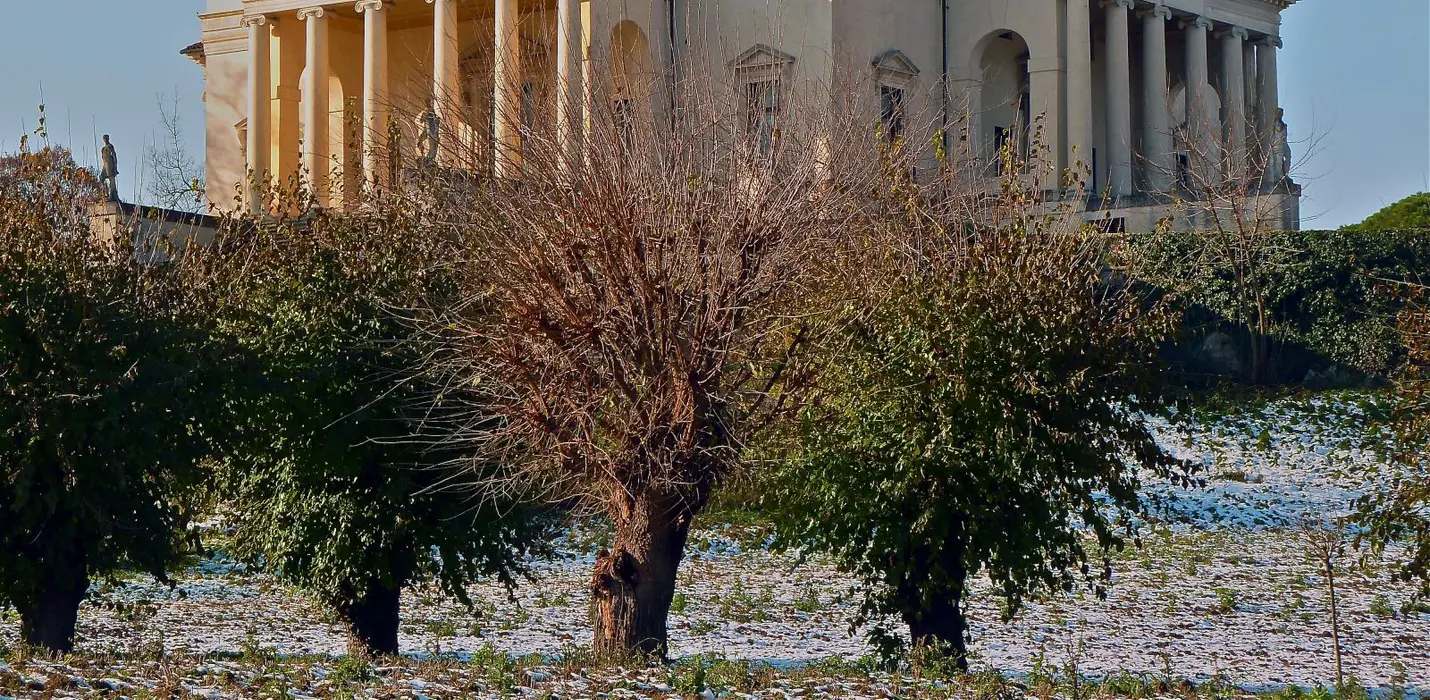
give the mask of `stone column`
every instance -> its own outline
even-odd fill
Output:
[[[1091,150],[1093,146],[1091,31],[1089,0],[1067,0],[1066,33],[1067,59],[1066,63],[1067,141],[1067,164],[1071,169],[1079,162],[1090,165],[1093,160]],[[1057,123],[1051,123],[1048,128],[1057,129]]]
[[[582,36],[583,32],[580,0],[558,0],[557,59],[557,71],[556,86],[557,91],[556,136],[563,155],[562,168],[577,168],[582,156],[583,91],[582,86]]]
[[[389,130],[388,89],[388,38],[387,34],[388,10],[385,0],[358,0],[356,10],[364,16],[363,145],[363,168],[364,184],[375,188],[384,184],[386,138]]]
[[[1129,19],[1128,15],[1134,4],[1133,0],[1113,0],[1105,4],[1105,14],[1107,33],[1106,77],[1107,101],[1107,129],[1109,192],[1114,197],[1128,196],[1133,193],[1131,86]]]
[[[495,0],[494,73],[495,143],[496,147],[494,173],[497,178],[517,178],[521,171],[520,132],[522,121],[522,83],[518,0]]]
[[[244,184],[246,201],[249,211],[254,214],[262,214],[263,204],[258,183],[269,181],[271,167],[270,163],[271,143],[270,134],[272,82],[271,70],[270,37],[267,17],[261,15],[245,16],[242,21],[248,32],[249,84],[247,105],[248,109],[246,143],[247,167],[248,172]]]
[[[1185,27],[1187,85],[1185,90],[1187,141],[1189,160],[1197,175],[1198,185],[1206,185],[1214,170],[1215,146],[1213,136],[1215,125],[1210,123],[1211,119],[1207,109],[1207,98],[1209,67],[1208,33],[1212,26],[1211,20],[1205,17],[1198,17]]]
[[[1246,166],[1246,133],[1247,115],[1245,103],[1245,74],[1243,44],[1248,35],[1246,29],[1234,27],[1221,36],[1223,111],[1223,147],[1228,176],[1233,179],[1244,178]]]
[[[1033,146],[1029,155],[1034,171],[1043,174],[1042,188],[1057,197],[1062,191],[1062,172],[1059,161],[1065,150],[1059,127],[1061,102],[1060,87],[1063,78],[1058,59],[1049,57],[1029,60],[1029,69],[1032,124],[1027,125],[1032,133],[1040,132],[1041,143]]]
[[[300,172],[303,163],[302,102],[302,80],[306,57],[306,29],[303,22],[293,21],[283,22],[270,19],[272,41],[274,45],[270,53],[275,82],[270,126],[274,143],[270,153],[270,164],[276,180],[286,179]]]
[[[1156,193],[1164,193],[1171,189],[1176,168],[1170,109],[1166,41],[1166,22],[1172,16],[1166,6],[1158,5],[1142,14],[1144,31],[1143,46],[1143,104],[1144,110],[1143,154],[1147,190]]]
[[[456,165],[458,151],[454,142],[458,133],[457,124],[460,119],[458,106],[462,96],[459,71],[460,47],[456,0],[425,0],[434,6],[433,102],[432,107],[440,122],[438,162],[449,168]]]
[[[328,202],[328,177],[331,166],[329,159],[329,131],[330,127],[329,82],[330,78],[328,18],[323,7],[300,9],[297,14],[298,18],[306,22],[306,57],[304,123],[303,165],[308,175],[318,206],[326,206]]]
[[[1259,148],[1265,167],[1265,179],[1270,183],[1277,183],[1285,174],[1281,172],[1279,135],[1277,127],[1280,117],[1277,60],[1277,50],[1283,45],[1278,37],[1267,37],[1257,44],[1257,110],[1256,120]]]
[[[1254,124],[1256,111],[1256,60],[1255,41],[1243,41],[1243,58],[1242,62],[1243,68],[1244,103],[1248,119]]]

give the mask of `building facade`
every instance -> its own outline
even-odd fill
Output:
[[[1062,169],[1087,167],[1088,217],[1136,230],[1165,216],[1170,197],[1205,160],[1211,178],[1254,180],[1286,228],[1297,227],[1299,191],[1291,181],[1276,79],[1281,14],[1294,0],[345,0],[208,0],[200,42],[184,52],[205,66],[208,193],[221,208],[242,205],[250,171],[280,178],[301,169],[309,173],[323,203],[337,207],[360,199],[365,182],[383,169],[380,153],[391,137],[419,143],[425,119],[461,136],[441,139],[439,158],[448,161],[457,148],[487,152],[498,176],[515,159],[523,129],[550,129],[562,143],[580,148],[583,119],[594,109],[624,109],[645,98],[658,113],[662,100],[626,87],[645,83],[639,78],[699,70],[749,96],[749,110],[775,112],[781,90],[862,75],[886,122],[910,114],[938,114],[947,142],[961,144],[975,160],[991,163],[1010,138],[1023,149],[1035,127],[1047,162],[1045,189],[1058,197]],[[598,106],[586,88],[604,78],[616,87]],[[750,114],[752,125],[769,115]]]

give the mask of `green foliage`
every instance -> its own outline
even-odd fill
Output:
[[[1384,208],[1369,217],[1359,224],[1353,227],[1362,231],[1376,232],[1381,231],[1430,231],[1430,191],[1411,195]]]
[[[1237,592],[1233,589],[1225,587],[1216,587],[1213,591],[1216,597],[1217,601],[1213,609],[1216,612],[1224,615],[1233,613],[1238,609],[1239,605]]]
[[[1254,240],[1218,254],[1217,234],[1202,232],[1171,233],[1129,238],[1129,247],[1140,261],[1137,270],[1146,282],[1176,293],[1188,308],[1188,327],[1195,339],[1216,330],[1241,331],[1252,337],[1245,342],[1265,341],[1271,364],[1262,381],[1300,382],[1308,369],[1333,365],[1372,375],[1388,376],[1405,352],[1394,322],[1404,300],[1387,290],[1388,282],[1414,280],[1430,267],[1430,233],[1422,231],[1385,231],[1350,228],[1338,231],[1262,232]]]
[[[1419,581],[1421,595],[1430,594],[1430,499],[1430,288],[1413,286],[1403,290],[1408,303],[1400,316],[1400,328],[1408,353],[1397,386],[1399,402],[1393,414],[1399,445],[1389,474],[1382,487],[1358,499],[1355,521],[1365,529],[1357,540],[1368,544],[1374,553],[1383,554],[1389,545],[1399,542],[1408,544],[1397,574],[1403,581]]]
[[[866,584],[860,622],[875,622],[870,635],[886,655],[894,655],[903,641],[877,621],[892,614],[910,625],[914,641],[963,642],[963,600],[971,578],[987,574],[1008,615],[1016,614],[1025,597],[1038,591],[1070,590],[1081,581],[1096,581],[1091,556],[1122,548],[1131,529],[1126,515],[1140,511],[1135,463],[1161,475],[1183,474],[1181,466],[1162,452],[1141,417],[1161,409],[1155,352],[1176,324],[1166,310],[1101,283],[1106,251],[1097,241],[1077,235],[1007,233],[972,240],[960,263],[899,287],[887,301],[848,328],[817,404],[806,412],[799,455],[779,470],[766,502],[780,519],[779,546],[804,546],[827,553]]]
[[[439,244],[429,239],[401,234],[414,229],[398,208],[350,218],[321,215],[258,229],[227,251],[233,291],[222,313],[224,328],[247,353],[245,382],[235,389],[234,423],[242,434],[229,452],[218,489],[238,521],[233,543],[237,556],[264,567],[340,610],[375,591],[397,589],[431,577],[448,594],[468,603],[464,585],[480,576],[494,576],[511,586],[525,568],[525,555],[544,549],[546,539],[532,510],[482,490],[456,487],[495,475],[496,465],[463,461],[460,449],[424,438],[419,415],[445,420],[443,400],[463,390],[447,390],[435,379],[412,372],[422,348],[399,313],[426,295],[442,298],[446,280],[427,271]],[[460,420],[479,422],[482,416],[466,414]]]
[[[202,479],[222,385],[217,376],[223,364],[210,345],[198,301],[200,295],[182,263],[139,264],[127,241],[101,241],[89,231],[87,213],[95,191],[94,181],[63,149],[48,147],[36,153],[25,150],[0,160],[0,400],[0,564],[0,608],[11,603],[28,619],[46,599],[77,606],[92,576],[108,576],[131,567],[164,579],[189,547],[186,526],[192,514],[194,486]],[[40,642],[67,645],[63,637]]]

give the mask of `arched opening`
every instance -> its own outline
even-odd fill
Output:
[[[355,96],[349,96],[340,77],[334,74],[328,78],[328,99],[327,152],[329,165],[327,171],[327,197],[330,206],[341,207],[344,202],[354,202],[358,200],[361,190],[361,178],[362,118],[360,100]],[[310,97],[306,88],[308,84],[306,67],[300,75],[298,133],[304,133],[306,125],[301,115],[307,114]]]
[[[1220,163],[1221,153],[1221,99],[1214,86],[1209,83],[1204,86],[1205,106],[1199,115],[1189,110],[1187,86],[1183,83],[1176,86],[1172,93],[1172,112],[1174,123],[1174,142],[1177,164],[1177,179],[1180,184],[1193,186],[1191,167],[1197,161],[1213,165]],[[1202,145],[1198,146],[1191,142],[1193,120],[1203,132]],[[1206,153],[1197,153],[1204,149]]]
[[[650,83],[655,78],[649,44],[646,34],[635,21],[625,20],[614,26],[611,34],[610,57],[612,88],[612,112],[619,133],[628,139],[633,132],[638,108],[647,112],[650,108]]]
[[[329,80],[329,151],[332,167],[329,183],[332,206],[339,207],[359,201],[362,181],[362,159],[361,155],[362,139],[362,119],[361,106],[358,97],[349,95],[339,77],[332,75]]]
[[[494,60],[494,44],[490,41],[480,40],[461,58],[460,67],[466,125],[461,127],[463,148],[472,155],[479,169],[484,172],[488,171],[494,161],[495,154],[493,137],[495,129],[494,88],[495,83]]]
[[[1001,173],[1002,165],[1000,154],[1005,145],[1011,145],[1017,155],[1026,157],[1029,149],[1029,133],[1032,120],[1029,63],[1030,51],[1026,40],[1016,32],[1004,31],[991,34],[979,43],[977,57],[981,78],[979,98],[980,110],[980,123],[977,141],[980,157],[990,164],[993,171]]]

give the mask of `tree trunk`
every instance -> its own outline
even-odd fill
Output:
[[[346,602],[337,606],[338,611],[348,627],[348,654],[354,656],[363,657],[395,655],[399,653],[398,632],[400,621],[400,587],[387,585],[380,581],[371,581],[365,593],[354,602]]]
[[[948,547],[934,555],[921,548],[912,556],[919,557],[937,558],[938,562],[929,561],[920,581],[905,581],[899,588],[903,621],[909,626],[911,643],[915,645],[944,644],[952,649],[959,670],[968,671],[967,622],[961,605],[967,577],[967,569],[962,557],[966,547],[961,540],[954,538]],[[947,596],[934,595],[925,597],[926,587],[939,591],[951,591]],[[941,575],[944,580],[934,580],[934,575]]]
[[[46,567],[43,590],[32,601],[16,601],[16,607],[21,617],[21,638],[24,644],[45,649],[54,653],[70,653],[74,647],[78,610],[90,584],[85,559],[81,555],[77,560],[49,561],[41,563]]]
[[[955,656],[958,668],[962,671],[968,671],[966,632],[966,622],[961,606],[961,596],[950,599],[940,599],[924,607],[917,616],[906,616],[913,645],[945,644],[949,646]]]
[[[591,586],[594,623],[594,653],[604,656],[646,655],[664,659],[668,648],[667,618],[674,595],[678,568],[682,558],[694,510],[677,497],[636,494],[635,499],[622,495],[615,498],[616,534],[613,549],[598,554]]]
[[[1333,646],[1336,676],[1336,690],[1340,691],[1345,688],[1342,661],[1342,654],[1339,637],[1339,623],[1334,572],[1334,550],[1328,550],[1324,559],[1326,570],[1333,638]]]

